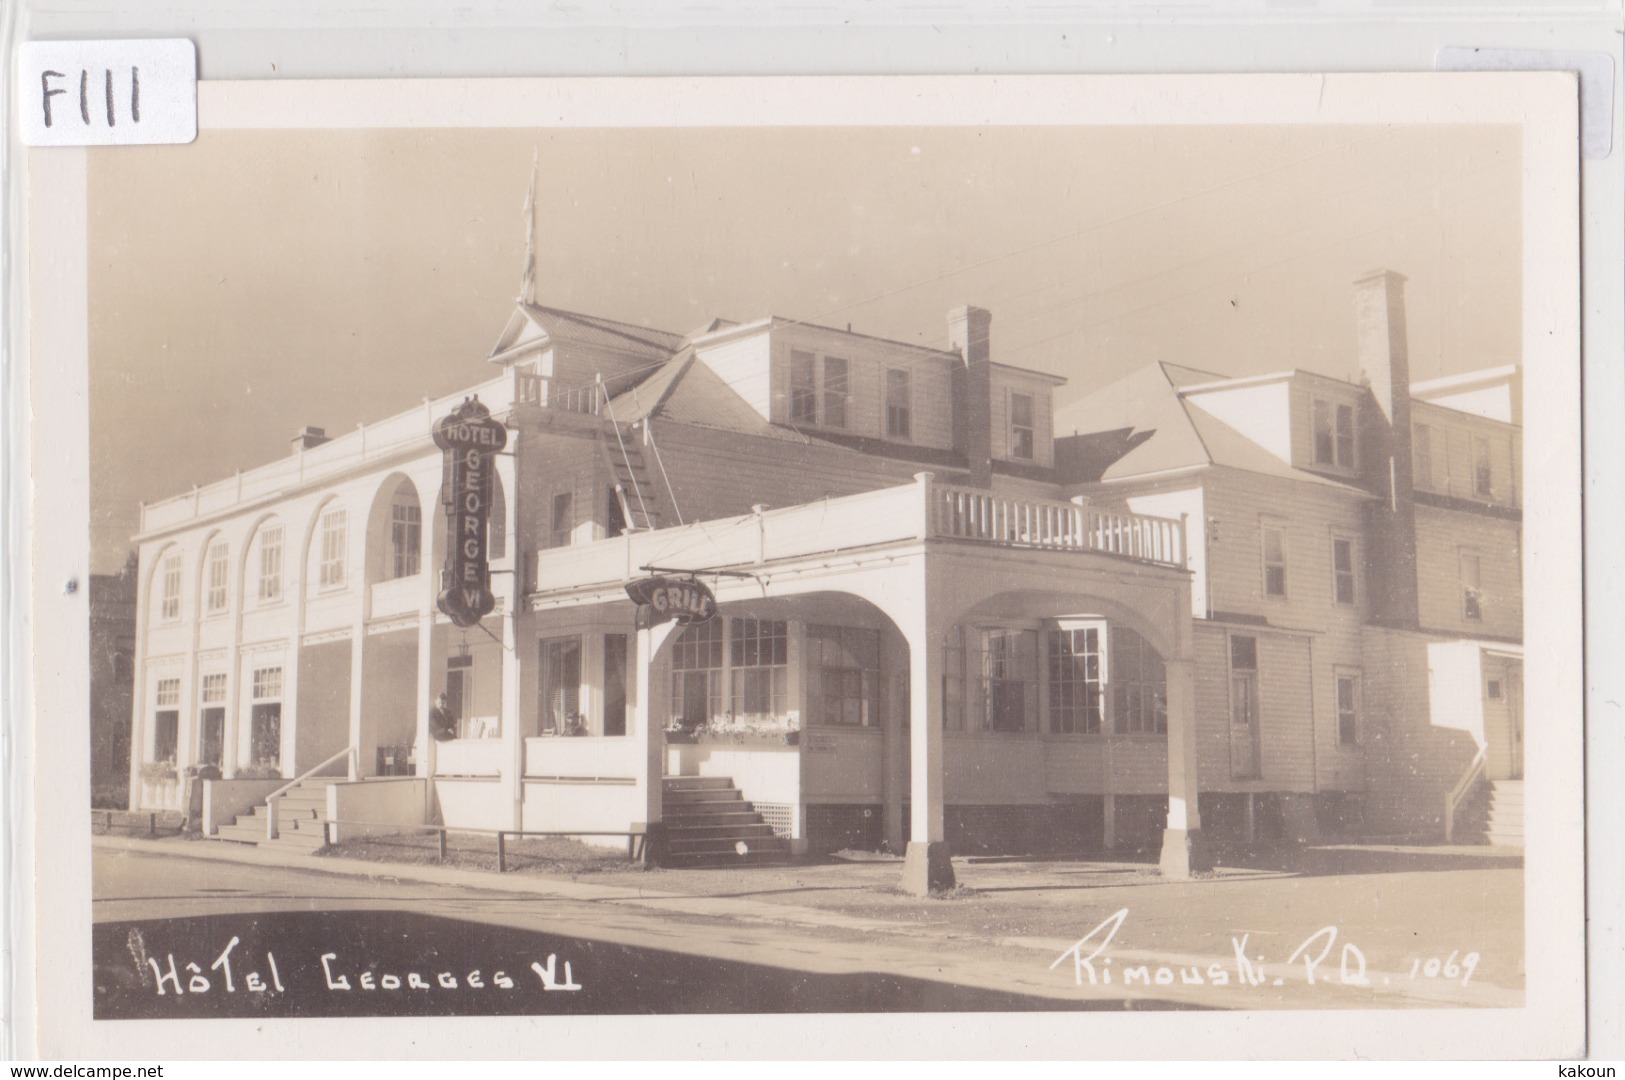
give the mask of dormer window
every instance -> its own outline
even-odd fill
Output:
[[[1030,460],[1034,459],[1035,436],[1033,395],[1028,393],[1011,392],[1009,396],[1010,438],[1010,454],[1013,459]]]
[[[823,424],[828,427],[847,428],[847,407],[849,395],[849,363],[845,358],[824,357]]]
[[[1314,464],[1352,470],[1355,466],[1356,447],[1355,416],[1353,405],[1335,404],[1324,399],[1314,399],[1311,407]]]
[[[893,370],[886,371],[885,392],[886,433],[888,438],[907,441],[912,437],[910,386],[910,375],[907,370]]]
[[[811,353],[793,350],[791,357],[790,419],[792,423],[817,424],[817,414],[816,357]]]

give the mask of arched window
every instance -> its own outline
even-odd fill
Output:
[[[421,570],[422,513],[416,490],[410,480],[402,480],[392,497],[390,524],[391,549],[390,578],[413,577]]]
[[[284,583],[284,529],[281,523],[273,518],[262,523],[256,533],[246,570],[253,585],[244,587],[245,597],[254,596],[260,604],[276,603],[282,599]]]

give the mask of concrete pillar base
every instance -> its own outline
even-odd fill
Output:
[[[1313,794],[1290,793],[1280,796],[1287,841],[1314,844],[1322,840]]]
[[[1213,867],[1212,857],[1201,830],[1170,829],[1164,829],[1159,865],[1161,875],[1168,880],[1187,880],[1195,873],[1210,871]]]
[[[955,884],[955,876],[951,865],[949,847],[945,841],[930,842],[909,842],[905,854],[902,886],[905,891],[918,896],[926,896],[933,892],[951,889]]]
[[[641,853],[641,864],[649,868],[664,866],[667,860],[668,848],[667,844],[668,838],[663,822],[641,823],[644,835]]]

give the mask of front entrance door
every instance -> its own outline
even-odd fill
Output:
[[[1231,668],[1230,689],[1230,742],[1232,779],[1254,779],[1260,776],[1258,747],[1259,727],[1259,693],[1256,638],[1237,635],[1230,639]]]
[[[1518,661],[1487,659],[1485,663],[1484,708],[1487,776],[1493,780],[1516,780],[1523,778],[1523,722],[1521,665]]]

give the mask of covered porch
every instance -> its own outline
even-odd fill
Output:
[[[538,553],[534,581],[572,583],[529,593],[521,649],[537,651],[523,696],[535,704],[525,737],[524,799],[526,827],[563,828],[559,821],[629,815],[659,835],[669,813],[665,777],[725,778],[770,815],[774,829],[803,843],[843,807],[878,816],[885,842],[907,853],[906,885],[921,892],[951,882],[947,845],[949,818],[982,806],[1053,809],[1071,797],[1101,795],[1109,837],[1114,796],[1167,796],[1162,867],[1173,877],[1190,873],[1201,824],[1196,813],[1189,598],[1181,521],[1124,514],[1098,515],[1081,504],[1008,498],[942,484],[922,473],[915,484],[735,519],[640,533]],[[622,585],[650,566],[680,567],[714,589],[719,615],[708,623],[639,625]]]

